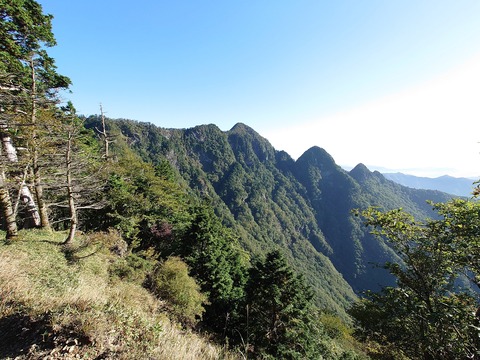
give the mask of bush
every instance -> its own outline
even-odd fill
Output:
[[[195,324],[196,320],[200,318],[204,311],[203,304],[207,303],[207,297],[200,292],[200,288],[195,279],[188,275],[188,266],[179,257],[170,257],[155,269],[151,277],[151,287],[154,294],[161,299],[166,301],[175,315],[182,323],[191,325]]]
[[[334,314],[326,312],[319,315],[319,320],[323,327],[324,332],[332,339],[347,339],[351,338],[353,330],[347,326],[347,324],[338,316]]]
[[[143,284],[148,274],[151,270],[153,266],[151,261],[145,259],[141,257],[136,254],[130,254],[123,258],[118,258],[110,264],[109,269],[109,273],[112,278],[118,278],[122,280],[127,281],[133,282],[139,284]]]
[[[98,244],[103,247],[107,249],[112,253],[120,257],[125,257],[128,252],[128,245],[121,235],[119,231],[111,228],[106,232],[96,232],[89,234],[89,241],[93,244]]]

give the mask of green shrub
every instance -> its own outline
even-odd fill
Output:
[[[108,249],[111,253],[116,255],[120,257],[125,257],[128,253],[128,245],[118,230],[110,228],[105,232],[94,232],[88,235],[88,239],[91,244],[96,244],[102,248]]]
[[[322,325],[323,329],[330,338],[335,339],[349,339],[351,336],[353,330],[347,326],[347,324],[338,316],[334,314],[326,312],[328,313],[323,313],[319,315],[319,320]]]
[[[122,280],[133,282],[138,284],[142,284],[153,267],[151,261],[145,259],[141,257],[136,254],[132,253],[123,258],[119,258],[115,261],[110,264],[109,268],[109,272],[111,277],[116,277]]]
[[[151,277],[151,288],[155,295],[166,302],[171,307],[172,311],[183,324],[194,324],[198,318],[200,318],[204,311],[203,304],[207,303],[207,297],[200,292],[200,288],[195,279],[188,275],[188,266],[179,257],[170,257],[155,269]]]

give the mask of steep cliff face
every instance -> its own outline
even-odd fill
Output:
[[[296,162],[284,151],[276,151],[270,143],[245,124],[237,124],[229,131],[224,132],[214,125],[202,125],[191,129],[169,130],[123,120],[110,122],[113,130],[114,126],[130,139],[130,145],[154,163],[163,159],[170,161],[178,170],[183,179],[201,196],[209,198],[224,222],[235,229],[241,238],[242,244],[254,257],[274,247],[282,248],[298,271],[303,272],[316,291],[319,305],[339,310],[355,297],[353,289],[358,292],[389,284],[392,280],[383,270],[374,265],[397,258],[395,254],[383,240],[374,238],[362,224],[362,220],[352,214],[353,209],[374,205],[387,209],[402,207],[423,218],[429,214],[429,206],[424,200],[445,201],[448,195],[437,192],[409,189],[387,180],[379,172],[371,172],[361,163],[349,173],[339,167],[326,151],[318,147],[309,148]]]
[[[354,289],[362,290],[363,286],[359,284],[359,278],[368,271],[365,261],[362,240],[365,235],[360,223],[360,219],[355,219],[351,211],[359,205],[355,200],[360,192],[360,186],[348,173],[335,164],[334,160],[325,150],[315,147],[308,150],[297,160],[295,174],[297,179],[306,187],[310,201],[315,213],[317,222],[329,245],[333,250],[330,258],[335,266]],[[370,242],[376,239],[369,239]]]

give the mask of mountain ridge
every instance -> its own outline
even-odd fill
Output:
[[[406,174],[399,172],[394,173],[382,173],[386,178],[404,186],[417,189],[422,189],[437,190],[458,196],[462,196],[466,197],[471,196],[473,190],[475,186],[474,183],[477,180],[463,177],[455,177],[448,175],[444,175],[432,178],[430,177],[423,177]]]
[[[295,161],[286,151],[278,151],[252,128],[242,123],[237,124],[227,131],[222,131],[215,125],[201,125],[188,129],[164,129],[151,124],[140,123],[129,120],[119,119],[107,122],[111,131],[121,137],[146,160],[155,164],[167,159],[178,172],[181,178],[201,197],[208,198],[225,224],[232,227],[241,239],[242,246],[255,258],[272,248],[281,248],[298,271],[304,274],[316,293],[317,304],[341,313],[355,297],[364,290],[375,290],[384,285],[392,284],[392,278],[373,265],[396,259],[395,254],[383,240],[373,237],[358,218],[352,213],[353,209],[375,205],[387,209],[402,207],[423,218],[430,215],[426,200],[443,201],[450,197],[446,194],[434,191],[409,189],[388,180],[378,172],[372,172],[360,164],[350,172],[343,170],[325,150],[317,146],[309,148]]]

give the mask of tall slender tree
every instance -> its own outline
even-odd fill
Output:
[[[64,244],[69,244],[73,242],[79,222],[78,211],[81,209],[98,209],[104,207],[103,196],[102,197],[104,182],[101,175],[101,164],[100,160],[99,149],[95,149],[91,146],[85,144],[94,137],[93,133],[86,130],[82,120],[76,116],[76,111],[71,102],[57,111],[58,116],[57,143],[59,153],[63,155],[63,163],[56,172],[57,176],[57,187],[65,190],[68,213],[69,229],[67,238]]]
[[[105,115],[102,104],[100,104],[101,120],[101,127],[99,130],[96,126],[95,129],[100,136],[104,146],[104,157],[106,161],[110,161],[110,152],[109,148],[112,141],[110,136],[108,132],[107,132]]]
[[[0,110],[2,114],[1,123],[1,131],[3,135],[18,133],[22,134],[22,139],[8,139],[12,149],[14,144],[22,142],[26,150],[25,155],[30,159],[21,163],[31,163],[35,192],[41,225],[46,228],[50,227],[43,195],[43,188],[41,176],[41,167],[39,159],[38,136],[38,110],[54,106],[57,101],[57,90],[68,88],[70,82],[68,78],[57,73],[54,59],[50,57],[45,49],[56,44],[51,25],[52,16],[43,14],[41,5],[33,0],[0,0],[0,56],[0,88],[4,97],[8,97],[14,101],[3,102]],[[9,173],[4,170],[5,179],[9,180]],[[25,191],[27,186],[20,186],[20,191]],[[8,196],[2,196],[2,200],[7,201]],[[4,203],[2,207],[7,208],[8,204]],[[30,200],[30,208],[34,208]],[[5,152],[5,142],[3,142]]]

